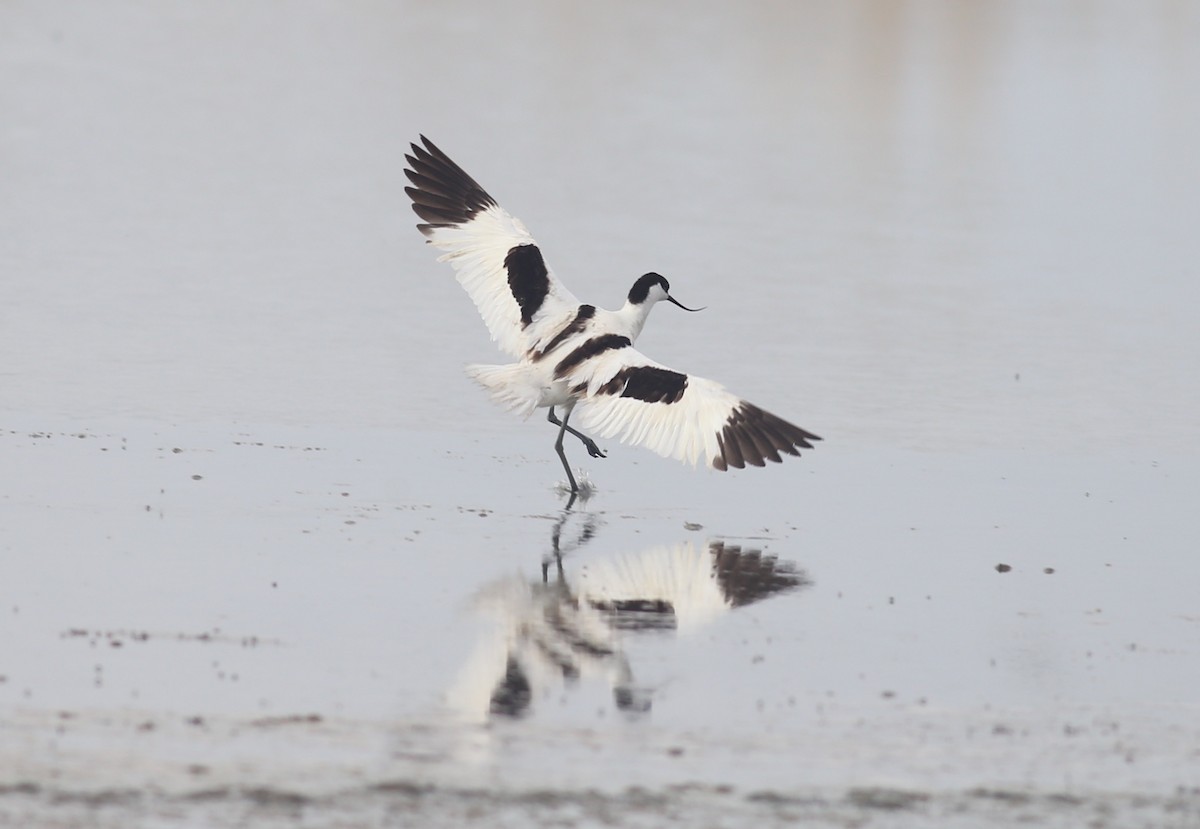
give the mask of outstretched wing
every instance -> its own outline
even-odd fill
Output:
[[[613,342],[562,377],[581,399],[579,410],[584,426],[597,435],[645,447],[661,455],[694,464],[701,460],[719,470],[765,465],[765,461],[781,462],[783,455],[800,455],[799,448],[812,448],[811,442],[821,438],[739,398],[714,381],[677,372],[653,361],[625,342]]]
[[[404,170],[413,186],[404,188],[413,201],[413,211],[424,221],[416,226],[442,254],[438,261],[448,261],[479,311],[493,338],[504,351],[518,357],[527,354],[546,328],[575,311],[579,302],[548,268],[537,245],[522,223],[498,205],[486,191],[423,135],[420,144],[411,144],[413,155],[405,155],[410,169]]]

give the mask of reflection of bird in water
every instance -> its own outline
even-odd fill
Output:
[[[490,712],[495,715],[518,716],[525,714],[532,705],[536,687],[549,687],[556,678],[573,684],[586,675],[606,678],[612,689],[614,703],[618,709],[634,713],[646,711],[650,706],[649,693],[635,686],[628,660],[622,651],[615,631],[602,612],[573,600],[563,580],[557,579],[550,584],[532,585],[516,580],[505,580],[508,584],[494,585],[507,592],[507,610],[517,612],[510,616],[504,675],[497,683],[490,697]],[[522,596],[521,587],[528,588]]]
[[[583,567],[578,580],[577,597],[592,607],[609,614],[614,626],[626,629],[674,627],[687,631],[728,610],[756,602],[778,593],[797,589],[810,583],[805,573],[789,562],[780,562],[775,556],[711,540],[706,549],[697,551],[691,543],[652,549],[638,555],[601,560]]]
[[[538,697],[560,683],[573,684],[586,677],[600,677],[609,682],[617,709],[634,714],[648,711],[652,693],[636,684],[631,667],[621,647],[621,636],[631,631],[674,629],[685,633],[711,621],[723,612],[811,584],[804,571],[771,555],[715,541],[700,549],[690,542],[651,548],[640,553],[591,562],[569,579],[562,565],[561,548],[546,564],[540,584],[514,577],[504,578],[483,587],[476,596],[476,607],[489,613],[499,624],[495,647],[480,655],[493,665],[491,672],[470,671],[478,683],[489,682],[491,689],[486,705],[492,716],[517,717],[529,713]],[[589,537],[594,528],[585,524],[580,538]],[[470,696],[482,705],[480,687]],[[549,562],[556,564],[555,577],[549,577]]]

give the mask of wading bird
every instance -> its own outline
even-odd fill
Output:
[[[607,311],[579,301],[549,269],[538,246],[525,227],[433,143],[421,135],[421,144],[413,143],[405,172],[413,186],[405,188],[421,221],[417,228],[454,268],[458,280],[474,302],[496,343],[519,361],[508,365],[468,365],[467,373],[487,389],[496,402],[527,417],[537,408],[548,408],[548,421],[559,428],[555,446],[573,494],[579,491],[562,446],[565,432],[580,439],[592,458],[607,457],[593,440],[567,423],[578,404],[585,428],[601,437],[644,446],[661,455],[695,464],[701,459],[717,470],[782,461],[782,454],[796,455],[819,437],[741,399],[714,381],[681,373],[654,362],[633,347],[654,304],[663,299],[692,312],[671,296],[668,280],[654,272],[638,277],[619,311]]]

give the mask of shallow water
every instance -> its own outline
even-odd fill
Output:
[[[113,4],[0,6],[0,282],[0,613],[0,824],[34,826],[696,824],[930,825],[1188,825],[1200,820],[1200,642],[1195,383],[1200,119],[1194,5],[760,4],[740,7],[526,4],[502,13],[469,6]],[[497,359],[467,300],[415,231],[403,189],[403,148],[425,132],[530,226],[560,276],[583,298],[615,306],[638,273],[656,269],[698,316],[658,310],[638,345],[663,363],[711,377],[827,439],[797,462],[731,474],[697,472],[617,444],[604,461],[574,451],[598,492],[565,511],[550,427],[500,413],[461,375],[462,363]],[[673,607],[616,613],[603,603],[633,589],[675,596]],[[737,608],[721,600],[709,562],[776,579],[740,581]]]
[[[814,453],[791,488],[769,474],[737,473],[738,499],[730,500],[725,475],[679,474],[667,495],[648,504],[645,466],[632,460],[603,465],[604,489],[568,512],[547,486],[556,469],[516,444],[453,452],[440,447],[453,433],[254,427],[163,426],[131,421],[98,428],[5,431],[2,449],[23,490],[6,497],[7,616],[1,688],[6,708],[0,767],[7,770],[1,813],[17,825],[48,818],[92,826],[98,803],[113,825],[257,821],[370,822],[397,809],[438,825],[459,824],[472,809],[503,811],[511,823],[568,819],[587,826],[614,812],[634,823],[714,813],[728,824],[798,815],[829,823],[897,812],[914,825],[947,812],[999,826],[1029,813],[1046,822],[1195,814],[1197,638],[1186,497],[1198,484],[1190,464],[1081,459],[1052,463],[1000,453],[924,454],[900,449]],[[771,559],[785,589],[714,604],[703,561],[712,547],[737,548]],[[587,597],[619,596],[627,584],[674,597],[674,614],[606,620]],[[527,681],[527,704],[507,713],[494,704],[511,654],[520,658]],[[568,622],[548,627],[547,602]],[[568,654],[558,666],[538,649]]]

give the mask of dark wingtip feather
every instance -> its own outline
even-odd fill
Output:
[[[798,456],[800,448],[813,448],[812,442],[821,438],[749,403],[743,401],[733,411],[717,436],[719,455],[714,458],[711,465],[719,471],[724,471],[731,467],[744,468],[746,464],[763,467],[766,461],[782,462],[782,454]]]
[[[709,550],[713,560],[713,569],[726,600],[734,607],[745,606],[776,594],[806,587],[812,583],[806,572],[790,562],[780,561],[775,556],[765,555],[759,550],[743,550],[739,547],[718,542],[710,542]]]
[[[409,167],[404,171],[413,186],[404,189],[413,201],[413,211],[424,221],[417,228],[427,235],[438,227],[458,225],[468,222],[475,214],[496,204],[495,200],[471,177],[425,136],[420,135],[421,144],[411,143],[412,154],[404,155]]]

